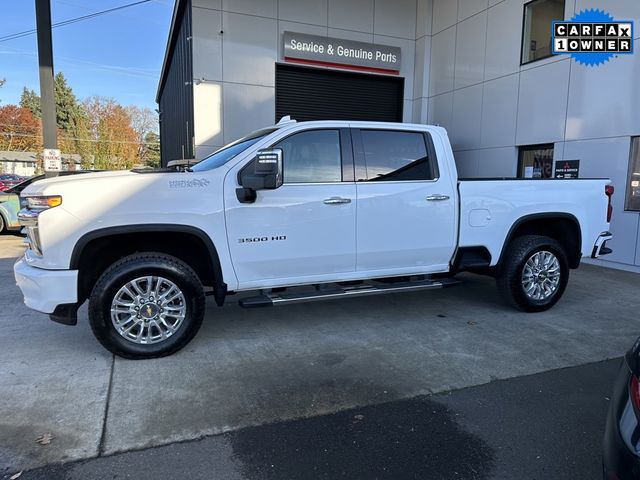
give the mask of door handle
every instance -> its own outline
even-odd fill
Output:
[[[345,204],[351,203],[351,199],[347,198],[337,197],[332,197],[324,200],[323,203],[328,205],[332,205]]]
[[[434,194],[426,197],[426,200],[429,201],[441,201],[448,200],[450,197],[447,195],[438,194]]]

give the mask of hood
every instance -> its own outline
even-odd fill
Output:
[[[121,171],[111,171],[84,173],[76,175],[70,175],[51,177],[36,181],[23,190],[22,195],[38,195],[44,193],[44,191],[53,192],[56,187],[64,187],[70,184],[78,185],[81,182],[93,181],[98,180],[114,179],[140,175],[127,170]]]

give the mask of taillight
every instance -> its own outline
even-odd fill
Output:
[[[637,377],[633,374],[630,386],[630,395],[632,403],[637,412],[640,412],[640,383]]]
[[[611,221],[613,211],[612,202],[612,197],[614,193],[615,190],[613,185],[606,185],[605,188],[605,194],[608,198],[607,219],[607,223],[610,223]]]

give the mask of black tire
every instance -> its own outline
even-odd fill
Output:
[[[2,234],[6,232],[5,223],[4,219],[1,214],[0,217],[0,234]]]
[[[108,350],[118,356],[130,359],[143,359],[160,357],[172,354],[186,346],[194,337],[200,328],[204,317],[205,305],[204,289],[198,276],[187,264],[172,256],[160,253],[149,252],[130,255],[116,262],[104,271],[94,286],[89,301],[89,321],[94,334],[99,342]],[[163,277],[178,287],[183,296],[180,301],[185,307],[184,317],[176,330],[167,337],[154,343],[140,344],[126,338],[118,332],[111,318],[111,307],[115,297],[128,282],[147,276]],[[152,332],[150,325],[147,331]]]
[[[568,282],[569,274],[569,267],[566,253],[560,243],[549,237],[537,235],[525,235],[513,239],[508,246],[496,279],[498,288],[504,299],[514,307],[527,312],[540,312],[548,309],[557,303],[562,296]],[[558,261],[560,271],[559,280],[556,288],[548,297],[541,299],[535,299],[526,293],[523,283],[523,274],[527,261],[537,253],[542,251],[552,253]]]

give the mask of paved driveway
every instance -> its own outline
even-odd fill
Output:
[[[84,458],[151,446],[287,419],[302,418],[486,383],[495,380],[619,357],[640,333],[637,298],[640,275],[585,265],[573,273],[564,299],[553,310],[540,314],[522,314],[502,305],[491,279],[463,274],[464,286],[439,291],[419,292],[266,309],[242,310],[232,302],[219,309],[212,302],[200,335],[185,349],[172,357],[146,361],[129,361],[111,356],[93,339],[83,308],[77,327],[61,326],[24,307],[10,269],[20,250],[20,237],[2,236],[0,242],[0,474],[53,462]],[[55,436],[48,446],[40,446],[34,439],[45,432]]]

